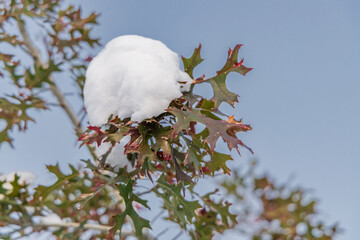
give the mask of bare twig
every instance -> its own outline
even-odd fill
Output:
[[[97,230],[104,231],[108,231],[112,228],[110,226],[93,224],[85,224],[81,225],[80,223],[70,222],[66,223],[68,222],[51,223],[42,222],[35,224],[39,226],[50,227],[69,227],[80,228]],[[122,235],[134,235],[134,233],[130,232],[122,231]],[[30,223],[29,226],[31,226]]]
[[[169,228],[167,228],[165,229],[155,236],[156,240],[158,238],[169,230]]]
[[[50,87],[49,85],[50,90],[56,98],[58,102],[60,107],[63,109],[70,120],[75,130],[77,136],[79,137],[84,131],[81,126],[81,122],[80,121],[65,98],[63,93],[60,91],[53,78],[51,76],[49,77],[50,83]],[[47,67],[47,64],[44,64],[41,59],[40,52],[33,44],[25,28],[25,24],[23,20],[19,18],[17,18],[18,27],[23,39],[24,44],[26,47],[26,52],[32,56],[36,65],[44,67]],[[87,145],[89,151],[95,161],[97,162],[98,158],[95,152],[93,147]]]
[[[16,225],[20,225],[21,229],[23,229],[27,227],[64,227],[69,228],[71,227],[76,228],[89,229],[103,231],[109,231],[111,228],[111,226],[94,224],[82,224],[75,222],[64,222],[52,223],[40,222],[38,223],[29,222],[25,223],[21,223]],[[135,236],[134,232],[127,231],[123,231],[121,232],[122,236]],[[14,230],[16,231],[11,232],[6,235],[12,234],[19,231],[19,229]]]
[[[159,217],[166,211],[164,209],[160,211],[151,221],[152,224],[154,224],[154,223],[158,218],[159,220]]]
[[[172,240],[175,240],[179,238],[183,233],[182,229]]]

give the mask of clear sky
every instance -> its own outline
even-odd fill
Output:
[[[360,128],[358,122],[360,115],[360,67],[360,2],[355,0],[308,0],[298,1],[278,0],[246,1],[238,0],[218,1],[212,0],[152,1],[109,1],[82,0],[78,2],[86,12],[95,11],[101,14],[95,32],[103,44],[117,36],[127,34],[136,34],[160,40],[180,55],[190,56],[194,48],[201,42],[204,61],[195,72],[197,76],[206,75],[211,76],[222,66],[226,58],[228,49],[238,43],[244,44],[240,52],[240,57],[244,57],[246,65],[255,69],[247,77],[231,76],[227,84],[241,96],[235,110],[237,117],[252,125],[253,131],[244,136],[246,144],[253,149],[262,169],[271,173],[279,182],[288,180],[291,175],[297,176],[293,182],[311,190],[320,201],[320,207],[323,217],[330,222],[339,221],[344,232],[338,239],[360,239],[360,208],[358,202],[360,198],[359,173]],[[27,170],[35,172],[41,181],[49,179],[43,164],[60,162],[63,167],[69,162],[76,163],[82,158],[86,158],[86,152],[76,147],[70,123],[60,110],[55,109],[50,112],[33,113],[38,124],[30,124],[27,134],[15,134],[15,150],[5,146],[0,149],[0,171],[5,173],[14,170]],[[72,84],[68,79],[56,78],[65,90]],[[251,155],[245,154],[236,161],[243,161]],[[230,113],[231,109],[225,106],[223,110]]]

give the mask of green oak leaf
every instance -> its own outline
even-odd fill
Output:
[[[27,89],[39,88],[43,87],[43,83],[53,84],[53,83],[50,79],[51,74],[54,72],[58,72],[62,71],[59,68],[61,64],[56,64],[55,65],[53,61],[50,61],[47,67],[40,66],[36,64],[34,64],[33,69],[34,69],[34,73],[29,69],[26,70],[24,75],[25,85]]]
[[[189,201],[185,199],[181,193],[182,188],[181,184],[174,185],[170,185],[170,184],[166,182],[164,174],[157,180],[157,184],[152,190],[157,196],[162,198],[164,202],[164,208],[168,210],[170,214],[169,219],[177,221],[180,225],[184,226],[188,223],[192,223],[195,216],[196,218],[196,209],[200,208],[201,206],[198,201]],[[158,191],[161,189],[163,191]]]
[[[200,161],[201,163],[203,160],[203,155],[201,152],[201,147],[202,149],[201,142],[199,141],[193,137],[191,141],[187,138],[183,136],[183,138],[185,142],[188,147],[188,153],[184,161],[184,164],[187,164],[192,162],[197,170],[199,170],[201,167]]]
[[[27,110],[31,108],[38,109],[46,109],[45,102],[38,98],[33,96],[29,96],[26,98],[20,98],[16,96],[8,96],[8,98],[0,98],[0,120],[4,120],[6,124],[5,128],[0,132],[0,144],[3,142],[8,142],[11,146],[11,139],[8,134],[9,131],[13,129],[14,126],[17,126],[20,131],[26,131],[28,122],[35,122],[32,118],[27,115]]]
[[[233,160],[231,156],[231,155],[220,153],[219,153],[215,151],[211,156],[211,161],[207,162],[206,165],[210,170],[213,173],[221,168],[225,174],[230,174],[231,170],[226,166],[226,162],[229,160]]]
[[[23,85],[20,80],[24,77],[22,76],[24,75],[16,73],[18,72],[18,65],[14,64],[10,64],[5,61],[4,62],[4,68],[8,73],[10,77],[13,82],[18,88],[22,88],[23,86]]]
[[[126,185],[121,184],[117,185],[121,196],[124,200],[125,204],[125,211],[120,214],[113,216],[115,223],[113,227],[109,231],[110,236],[108,237],[113,237],[115,233],[119,230],[121,235],[121,230],[124,223],[127,215],[132,219],[135,228],[135,232],[136,236],[140,239],[144,239],[142,232],[143,228],[147,228],[151,229],[149,221],[139,216],[133,207],[133,202],[135,201],[139,203],[148,208],[147,201],[141,199],[133,194],[133,188],[134,180],[129,180]]]
[[[214,151],[217,142],[220,137],[227,143],[229,150],[231,150],[234,148],[239,152],[239,145],[244,147],[250,150],[241,140],[236,137],[236,132],[242,131],[246,131],[251,130],[250,126],[234,121],[232,117],[227,120],[217,120],[210,118],[203,114],[202,114],[201,110],[187,108],[183,110],[175,108],[169,108],[167,111],[173,114],[177,118],[177,122],[172,126],[174,131],[173,136],[177,136],[180,132],[184,130],[187,132],[189,132],[191,122],[195,122],[202,123],[208,130],[208,135],[205,140],[210,146],[212,152]]]
[[[69,181],[74,181],[78,177],[80,173],[71,165],[69,165],[70,168],[72,172],[68,175],[63,174],[60,169],[58,164],[55,165],[49,165],[48,164],[47,169],[57,177],[57,181],[53,184],[49,186],[45,186],[41,185],[35,188],[35,191],[34,198],[42,198],[44,199],[52,193],[52,192],[69,183]]]
[[[156,154],[153,152],[148,144],[148,141],[142,141],[142,142],[138,150],[139,155],[138,156],[137,162],[138,166],[142,166],[146,160],[154,161],[156,158]]]
[[[202,197],[202,199],[210,209],[214,211],[218,214],[219,214],[222,220],[222,224],[226,224],[227,228],[232,227],[236,224],[237,224],[236,215],[231,213],[230,214],[229,208],[231,205],[229,202],[221,200],[217,202],[213,201],[210,197],[218,192],[218,189],[213,192],[209,193]]]
[[[229,104],[234,107],[236,102],[238,102],[238,95],[228,90],[227,86],[226,85],[226,74],[221,74],[219,75],[207,80],[211,85],[213,89],[214,95],[212,99],[210,99],[214,102],[214,106],[215,110],[217,110],[222,102],[225,102]]]
[[[213,89],[214,95],[212,99],[211,99],[214,103],[214,109],[217,110],[222,102],[225,102],[229,104],[234,107],[234,105],[238,100],[238,95],[230,91],[229,90],[226,85],[226,78],[229,72],[237,72],[243,75],[253,69],[243,66],[243,59],[238,63],[238,54],[239,50],[242,45],[236,45],[233,50],[229,49],[229,53],[227,61],[222,69],[218,71],[216,76],[212,78],[198,82],[206,82],[210,83]]]
[[[163,128],[158,128],[154,130],[153,135],[155,137],[156,141],[154,145],[151,147],[156,151],[160,150],[163,152],[163,156],[166,160],[170,159],[172,153],[171,152],[171,147],[169,141],[172,135],[172,131],[171,127],[161,127]]]
[[[212,239],[215,233],[223,233],[225,230],[230,229],[235,227],[237,223],[235,214],[230,213],[229,208],[231,204],[225,201],[221,200],[217,202],[213,201],[210,197],[218,192],[216,189],[215,191],[207,194],[201,198],[205,205],[202,209],[198,211],[198,216],[197,220],[194,224],[195,230],[189,233],[193,239],[199,239],[201,240]]]
[[[21,187],[19,182],[20,178],[18,174],[16,174],[15,173],[14,180],[9,183],[11,184],[12,188],[11,192],[6,195],[11,198],[19,197],[20,193],[20,191]]]
[[[196,48],[195,49],[191,57],[189,58],[182,57],[185,72],[187,72],[191,78],[195,78],[193,76],[193,69],[203,61],[203,60],[200,55],[201,45],[200,43],[199,46]]]

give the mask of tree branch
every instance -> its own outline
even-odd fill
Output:
[[[21,229],[23,229],[27,227],[31,227],[35,228],[40,227],[64,227],[69,228],[71,227],[76,228],[89,229],[103,231],[108,231],[112,228],[110,226],[97,224],[82,224],[74,222],[67,222],[49,223],[43,222],[35,223],[31,222],[28,222],[24,223],[16,223],[17,224],[16,225],[21,227]],[[127,231],[123,231],[122,230],[121,235],[126,237],[129,236],[135,236],[134,232]],[[12,232],[5,234],[8,235],[8,236],[19,231],[19,229],[17,229]],[[10,224],[16,224],[12,223]]]
[[[55,83],[54,79],[50,75],[49,79],[51,83],[50,85],[50,89],[53,94],[56,98],[59,104],[65,112],[74,127],[77,136],[79,137],[84,131],[81,126],[81,123],[69,104]],[[35,64],[44,67],[48,67],[41,60],[40,52],[33,44],[25,28],[25,24],[23,20],[18,17],[17,21],[19,28],[19,30],[23,38],[23,42],[27,49],[27,53],[31,55],[34,60]],[[53,224],[41,223],[37,225],[52,227],[50,226],[69,227],[80,227],[80,224],[78,223],[63,223]],[[100,225],[85,224],[81,226],[81,227],[90,229],[94,229],[103,231],[107,231],[112,227]],[[86,145],[95,162],[99,162],[98,157],[95,152],[94,147]],[[151,240],[155,239],[146,231],[144,231],[144,239]],[[122,236],[135,236],[133,232],[126,232],[122,231]]]
[[[89,224],[85,224],[81,225],[80,223],[73,222],[65,223],[61,222],[57,223],[51,223],[39,222],[41,223],[33,224],[29,224],[26,226],[32,226],[37,225],[35,226],[52,227],[70,227],[79,228],[97,230],[104,231],[108,231],[112,228],[109,226],[105,225]],[[132,236],[136,236],[134,232],[130,231],[123,231],[122,229],[121,234],[121,236],[124,237]],[[143,232],[144,236],[144,239],[147,240],[154,240],[154,238],[149,234],[145,231]]]
[[[66,222],[53,223],[39,222],[41,223],[34,224],[30,224],[27,226],[38,225],[36,226],[51,227],[69,227],[89,229],[104,231],[108,231],[112,227],[104,225],[89,224],[85,224],[81,225],[80,223],[70,222],[66,223]],[[125,231],[122,231],[122,235],[134,235],[134,233]]]
[[[73,126],[77,136],[79,137],[84,131],[81,126],[81,123],[62,93],[61,92],[53,79],[50,75],[49,79],[51,83],[50,86],[50,90],[57,100],[61,108],[63,109],[70,120]],[[33,44],[25,28],[25,23],[19,16],[17,19],[19,30],[23,39],[24,44],[27,49],[27,53],[31,55],[36,65],[46,68],[48,64],[44,64],[41,59],[40,52]],[[98,158],[95,152],[93,147],[86,145],[95,162],[97,162]]]

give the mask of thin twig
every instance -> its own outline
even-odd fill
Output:
[[[60,106],[65,112],[70,120],[75,130],[77,136],[79,137],[84,131],[81,126],[81,123],[74,112],[62,93],[61,92],[55,82],[51,75],[49,78],[50,82],[50,87],[49,85],[50,90],[56,98]],[[24,44],[27,48],[26,52],[32,56],[36,65],[44,67],[48,66],[42,62],[39,50],[34,46],[25,28],[25,24],[23,20],[19,18],[17,18],[18,27],[23,39]],[[97,162],[98,158],[95,152],[93,147],[86,145],[95,162]]]
[[[40,226],[41,227],[64,227],[68,228],[72,227],[76,228],[89,229],[103,231],[107,232],[108,231],[111,229],[111,226],[104,225],[90,224],[82,224],[75,222],[65,222],[51,223],[41,222],[39,223],[28,223],[23,225],[23,226],[28,227]],[[135,236],[135,233],[130,231],[126,231],[122,230],[121,233],[122,236]]]
[[[112,228],[109,226],[103,225],[89,224],[85,224],[81,225],[80,223],[71,222],[65,223],[61,222],[57,223],[51,223],[42,222],[35,224],[39,226],[50,227],[64,227],[69,228],[69,227],[89,229],[104,231],[108,231]],[[126,232],[122,230],[122,234],[126,234]],[[132,235],[132,233],[127,233],[127,235]],[[31,226],[31,224],[27,225],[30,226]]]
[[[152,224],[154,224],[154,223],[165,211],[166,210],[161,210],[151,221]]]
[[[101,156],[98,166],[97,165],[97,170],[101,169],[99,168],[104,168],[105,166],[106,160],[110,153],[112,152],[113,146],[111,146],[106,152],[106,153]]]
[[[84,131],[81,126],[81,122],[78,118],[65,98],[63,93],[60,91],[53,78],[51,76],[49,77],[50,83],[50,89],[53,94],[56,98],[59,104],[65,112],[72,124],[78,137],[85,132]],[[23,20],[19,17],[17,20],[19,30],[23,38],[23,41],[26,47],[26,52],[32,56],[36,65],[44,67],[48,66],[42,62],[39,50],[34,46],[25,28],[25,24]],[[56,224],[49,224],[43,223],[42,222],[43,226],[48,226],[48,227],[52,226],[75,227],[80,227],[80,223],[62,223],[62,225]],[[81,227],[102,230],[108,230],[111,228],[107,226],[86,224]],[[98,156],[96,155],[94,147],[86,145],[95,162],[98,162]],[[146,231],[144,231],[145,239],[155,239]],[[134,236],[134,232],[122,232],[122,237],[126,234]]]
[[[183,233],[182,229],[172,240],[175,240],[179,238]]]
[[[169,228],[167,228],[165,229],[155,236],[156,240],[158,238],[169,230]]]
[[[140,196],[151,193],[153,191],[151,190],[147,190],[149,191],[142,192],[136,195],[139,196]]]

